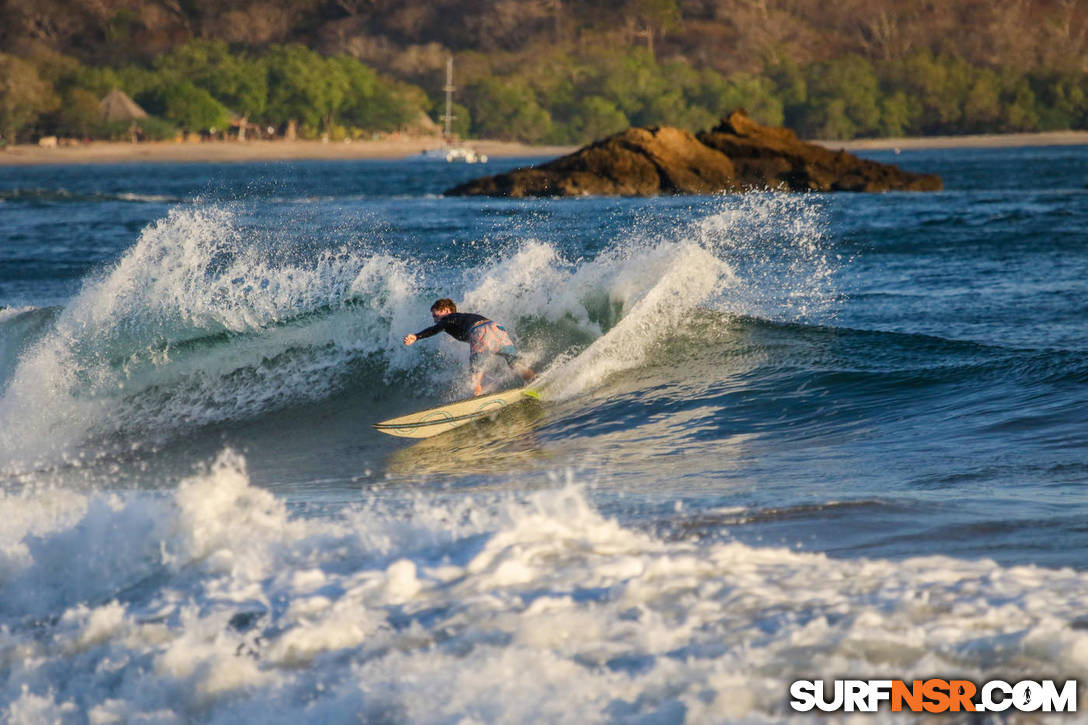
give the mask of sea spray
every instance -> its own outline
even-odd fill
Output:
[[[528,322],[542,317],[554,326],[574,325],[585,335],[573,349],[548,349],[539,341],[527,341],[531,359],[552,361],[544,379],[562,381],[548,386],[550,395],[566,399],[592,388],[616,373],[641,365],[649,351],[686,324],[696,307],[778,321],[825,319],[837,299],[833,276],[838,262],[825,249],[823,208],[808,198],[780,194],[754,194],[739,198],[723,198],[692,221],[670,229],[642,232],[639,224],[629,229],[593,258],[566,262],[553,245],[532,240],[480,270],[468,273],[464,299],[467,310],[501,310],[506,320]],[[548,329],[530,325],[537,332],[547,335]]]
[[[735,284],[725,289],[713,300],[712,307],[719,311],[777,322],[808,322],[827,323],[832,319],[841,294],[834,279],[838,270],[849,262],[831,251],[831,241],[826,237],[827,215],[821,197],[775,193],[753,193],[720,204],[716,211],[694,220],[687,226],[687,235],[699,245],[730,264],[737,278]]]
[[[559,381],[549,387],[549,392],[559,398],[571,397],[596,385],[616,372],[638,366],[650,348],[683,322],[692,308],[717,290],[731,274],[727,265],[698,247],[664,250],[642,259],[638,269],[623,269],[614,279],[610,293],[623,301],[623,317],[606,335],[598,339],[583,352],[557,369],[549,371],[549,376]]]
[[[618,372],[640,365],[649,351],[683,327],[697,308],[791,320],[828,306],[829,266],[821,247],[821,218],[817,204],[780,195],[718,199],[685,224],[646,232],[637,221],[592,258],[565,259],[555,244],[528,238],[507,244],[488,264],[456,270],[452,289],[447,270],[430,278],[417,260],[367,243],[364,228],[356,245],[331,248],[284,233],[249,229],[234,210],[212,206],[181,206],[144,230],[135,245],[110,268],[87,280],[47,333],[21,355],[0,400],[0,466],[12,472],[72,456],[82,458],[156,444],[212,424],[250,419],[276,409],[323,400],[346,387],[412,387],[413,394],[463,398],[464,351],[453,340],[406,350],[399,338],[422,327],[432,297],[454,295],[465,308],[495,317],[512,329],[530,365],[564,382],[556,397],[577,396]]]
[[[393,323],[403,319],[414,282],[401,261],[387,254],[340,249],[318,250],[307,266],[278,263],[276,251],[247,238],[230,211],[214,207],[180,208],[144,230],[136,244],[113,267],[86,282],[79,294],[64,307],[50,332],[22,355],[0,400],[0,465],[23,467],[65,455],[88,437],[122,442],[132,434],[143,441],[217,421],[244,418],[296,400],[316,400],[334,390],[349,360],[395,349]]]

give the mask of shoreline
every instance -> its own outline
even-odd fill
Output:
[[[200,142],[154,142],[138,143],[97,141],[84,145],[47,148],[26,144],[0,150],[0,166],[19,166],[76,164],[269,162],[307,160],[390,160],[411,158],[426,150],[441,147],[441,140],[431,137],[412,137],[377,141],[340,142],[265,140]],[[813,140],[807,141],[832,150],[858,151],[867,150],[933,150],[959,148],[997,148],[1088,145],[1088,131],[1054,131],[1056,132],[860,139],[847,141]],[[535,146],[514,142],[479,140],[463,144],[492,158],[562,156],[578,149],[574,146]]]
[[[256,140],[250,141],[174,142],[170,141],[137,143],[97,141],[86,144],[48,148],[24,144],[0,150],[0,166],[143,163],[206,163],[267,162],[309,160],[378,160],[405,159],[417,156],[423,151],[441,147],[442,141],[431,136],[373,141],[332,142],[312,141]],[[575,147],[559,146],[535,146],[514,142],[481,140],[467,141],[462,144],[492,158],[531,156],[559,156],[573,151]]]
[[[982,134],[954,136],[908,137],[857,139],[847,141],[813,140],[809,142],[834,150],[856,151],[861,150],[930,150],[960,148],[1008,148],[1023,147],[1088,145],[1088,131],[1053,131],[1049,132],[998,134]]]

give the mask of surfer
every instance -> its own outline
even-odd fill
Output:
[[[435,324],[415,334],[407,334],[402,341],[409,346],[417,341],[444,331],[460,341],[469,343],[471,379],[474,396],[482,395],[482,379],[487,356],[498,356],[503,358],[511,368],[528,383],[537,377],[532,370],[520,362],[518,351],[504,328],[488,318],[477,314],[457,312],[455,303],[451,299],[443,298],[434,302],[430,310]]]

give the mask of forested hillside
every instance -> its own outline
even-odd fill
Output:
[[[303,135],[348,136],[403,127],[425,110],[437,117],[446,56],[454,55],[457,72],[457,128],[460,134],[537,142],[580,143],[632,125],[666,123],[692,129],[707,127],[727,111],[742,105],[760,122],[794,126],[802,136],[827,138],[1048,130],[1088,127],[1088,0],[838,0],[832,4],[810,0],[384,0],[9,0],[0,9],[0,130],[6,139],[46,132],[75,135],[117,134],[95,120],[95,101],[112,86],[120,87],[158,118],[147,123],[152,135],[219,127],[239,116],[277,129],[294,120]]]

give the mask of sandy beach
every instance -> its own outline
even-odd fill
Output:
[[[372,141],[336,142],[304,141],[222,141],[197,143],[157,142],[135,144],[120,142],[94,142],[83,145],[46,148],[28,144],[10,147],[0,152],[0,165],[73,164],[145,162],[244,162],[310,159],[317,160],[388,159],[407,158],[441,145],[441,141],[428,137]],[[868,139],[846,141],[815,140],[811,142],[836,150],[909,150],[955,148],[981,148],[1058,145],[1088,145],[1088,131],[1059,131],[1059,132]],[[492,157],[542,156],[555,157],[572,152],[576,146],[535,146],[505,141],[479,140],[465,143],[479,153]]]
[[[311,159],[316,160],[392,159],[412,157],[425,150],[441,147],[441,141],[432,137],[418,137],[372,141],[334,142],[306,141],[222,141],[195,143],[180,142],[154,142],[134,144],[123,142],[92,142],[84,145],[43,148],[36,145],[19,145],[0,151],[0,165],[73,164],[145,162],[249,162]],[[557,146],[533,146],[511,142],[482,140],[466,142],[465,145],[488,157],[558,156],[571,152],[575,147]]]

